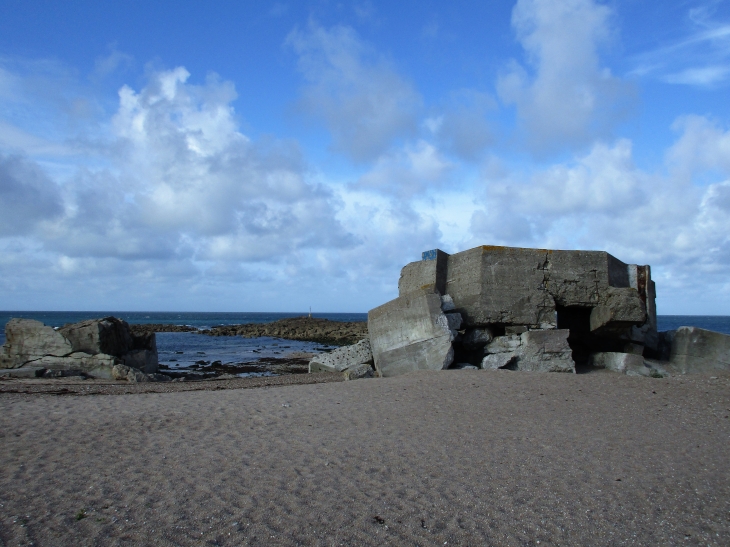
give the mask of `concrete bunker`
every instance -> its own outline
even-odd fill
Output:
[[[472,367],[523,370],[583,371],[594,363],[593,354],[611,352],[651,357],[657,354],[655,291],[649,266],[627,264],[602,251],[570,251],[481,246],[451,255],[438,249],[422,252],[422,260],[408,264],[401,270],[398,298],[369,312],[368,326],[376,369],[385,377],[410,370]]]

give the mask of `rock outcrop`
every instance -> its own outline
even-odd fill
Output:
[[[200,333],[211,336],[240,336],[248,338],[257,337],[278,337],[293,340],[311,341],[324,344],[341,345],[354,344],[368,336],[367,322],[348,322],[332,321],[325,319],[304,316],[284,319],[268,323],[257,323],[219,326]]]
[[[11,319],[5,327],[6,341],[0,354],[0,369],[5,369],[4,376],[31,377],[31,370],[35,376],[58,376],[80,374],[103,379],[120,379],[114,371],[120,366],[125,368],[124,379],[129,379],[131,370],[136,381],[154,380],[158,369],[158,358],[154,333],[147,333],[137,336],[132,334],[127,323],[113,317],[89,320],[55,329],[35,320],[23,319]]]

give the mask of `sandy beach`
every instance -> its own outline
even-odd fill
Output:
[[[65,395],[3,391],[0,400],[0,546],[171,545],[730,545],[730,376],[725,374],[656,379],[597,373],[583,375],[469,371],[419,372],[395,378],[305,385],[262,386],[255,389],[207,389],[183,392]]]

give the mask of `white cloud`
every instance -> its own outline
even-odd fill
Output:
[[[375,54],[350,27],[337,26],[328,30],[312,22],[306,29],[291,32],[286,42],[299,55],[299,67],[309,83],[303,90],[300,106],[304,112],[316,118],[321,118],[332,136],[333,148],[357,161],[371,160],[387,150],[396,137],[415,135],[417,127],[416,116],[421,106],[421,98],[408,82],[396,73],[390,64]]]
[[[680,117],[671,127],[676,131],[681,132],[681,136],[670,148],[667,152],[667,161],[671,168],[681,176],[688,180],[708,171],[715,171],[722,174],[722,176],[730,177],[730,130],[725,131],[716,123],[702,116],[690,115]]]
[[[415,143],[405,145],[378,158],[371,170],[366,173],[356,182],[355,187],[373,190],[381,193],[394,195],[403,198],[409,198],[419,193],[440,187],[447,181],[455,166],[441,154],[435,146],[423,140],[419,140]]]
[[[663,313],[678,313],[681,305],[695,313],[719,313],[730,299],[726,273],[730,267],[730,165],[727,160],[728,134],[705,118],[693,117],[680,120],[674,125],[683,132],[668,152],[664,169],[657,173],[645,172],[634,165],[630,141],[621,138],[612,145],[597,143],[590,152],[564,164],[556,164],[524,176],[509,171],[500,178],[484,181],[484,206],[473,211],[471,219],[472,244],[499,244],[549,248],[603,249],[628,262],[651,264],[655,271],[664,305],[674,303],[674,309],[664,307]],[[710,168],[717,182],[701,184],[702,174]],[[695,303],[686,296],[691,293]]]
[[[598,55],[598,47],[607,41],[610,35],[610,9],[591,0],[519,0],[513,10],[512,24],[527,55],[527,63],[534,71],[534,77],[522,66],[513,61],[504,74],[500,76],[497,86],[500,97],[508,104],[516,104],[519,119],[533,148],[537,150],[555,149],[565,144],[585,145],[597,136],[605,135],[619,117],[630,94],[626,85],[612,75],[609,69],[601,66]]]
[[[667,83],[705,87],[714,87],[726,84],[730,81],[730,24],[715,19],[712,6],[702,6],[688,10],[687,17],[692,26],[691,32],[675,41],[637,55],[634,59],[635,67],[631,73],[640,76],[651,76]]]

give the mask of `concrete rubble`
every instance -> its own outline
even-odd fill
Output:
[[[342,373],[346,380],[351,380],[363,378],[373,377],[374,371],[373,366],[373,358],[369,341],[368,339],[364,339],[356,344],[349,346],[340,347],[328,353],[321,353],[312,358],[309,363],[309,373],[326,372],[335,372]]]
[[[154,332],[137,336],[132,334],[127,322],[111,317],[101,319],[89,320],[55,329],[35,320],[23,319],[11,319],[5,327],[6,341],[0,353],[0,377],[46,377],[85,376],[104,379],[127,380],[132,382],[165,380],[170,378],[158,373],[158,357]]]
[[[570,251],[481,246],[451,255],[437,249],[422,253],[422,260],[408,264],[401,270],[398,298],[371,310],[368,315],[368,331],[377,375],[387,377],[417,370],[429,370],[477,368],[486,370],[503,369],[539,372],[574,372],[578,370],[605,369],[627,374],[661,377],[669,374],[730,369],[730,336],[691,327],[682,327],[675,332],[657,333],[655,289],[650,266],[627,264],[602,251]]]

